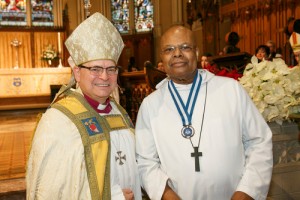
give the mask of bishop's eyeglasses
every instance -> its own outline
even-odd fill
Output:
[[[89,70],[91,75],[96,76],[98,76],[101,75],[105,70],[107,74],[108,75],[110,76],[118,74],[119,68],[116,66],[111,66],[106,68],[99,66],[88,67],[81,65],[77,67],[83,68]]]
[[[182,45],[172,46],[168,46],[162,49],[162,53],[166,55],[173,55],[177,48],[183,53],[188,53],[193,51],[194,50],[194,46],[187,44],[180,44]]]

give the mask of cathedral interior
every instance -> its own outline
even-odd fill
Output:
[[[215,64],[216,69],[220,72],[226,71],[227,76],[238,79],[243,76],[244,71],[259,45],[272,41],[275,53],[280,55],[285,64],[289,67],[300,67],[300,65],[295,57],[290,41],[293,32],[300,33],[300,0],[113,0],[109,1],[89,0],[76,0],[72,1],[62,0],[0,0],[0,162],[0,199],[26,199],[25,179],[26,173],[26,165],[33,135],[39,114],[45,112],[62,85],[68,84],[72,73],[68,60],[70,55],[64,44],[67,38],[81,22],[95,12],[100,12],[111,21],[121,35],[125,45],[118,62],[120,69],[118,80],[120,97],[119,101],[135,124],[139,108],[144,98],[154,91],[157,84],[167,76],[165,72],[159,69],[160,57],[160,39],[163,33],[172,25],[182,25],[189,28],[194,34],[199,51],[198,62],[201,69],[201,57],[209,54],[209,62]],[[273,133],[273,147],[274,165],[271,184],[267,200],[300,200],[300,133],[298,128],[300,124],[300,111],[289,116],[291,123],[284,123],[280,126],[275,123],[269,123]]]

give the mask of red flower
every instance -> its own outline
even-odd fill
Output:
[[[202,69],[205,69],[218,76],[222,76],[226,77],[233,78],[236,80],[238,80],[238,78],[242,77],[242,74],[239,74],[237,70],[235,69],[234,69],[230,71],[227,70],[229,69],[224,68],[220,70],[218,69],[216,65],[208,65]]]

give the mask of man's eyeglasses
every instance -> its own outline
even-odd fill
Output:
[[[195,47],[187,44],[183,44],[181,45],[173,46],[169,46],[163,49],[162,48],[162,53],[166,55],[171,55],[175,52],[177,48],[183,53],[188,53],[192,51],[193,51],[194,48]]]
[[[104,68],[100,66],[87,67],[82,65],[78,66],[81,68],[87,69],[89,70],[91,75],[97,76],[101,75],[104,71],[104,69],[109,76],[110,76],[118,74],[119,68],[116,66],[112,66],[105,68]]]

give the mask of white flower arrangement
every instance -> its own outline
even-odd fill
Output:
[[[56,58],[58,57],[56,56],[58,56],[56,51],[54,50],[53,45],[49,44],[46,48],[47,49],[43,50],[42,55],[42,59],[45,60],[52,60]]]
[[[240,78],[240,82],[246,90],[256,106],[267,122],[275,121],[279,124],[288,119],[289,114],[294,113],[299,113],[300,111],[299,107],[300,103],[300,67],[289,68],[282,59],[278,58],[279,59],[273,59],[273,61],[263,61],[259,63],[255,64],[248,64],[245,68],[244,73],[242,78]]]

